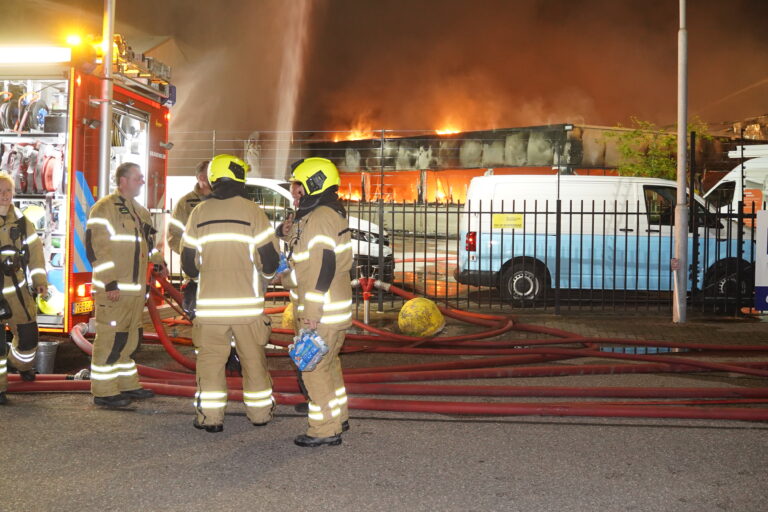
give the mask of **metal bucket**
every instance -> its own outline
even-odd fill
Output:
[[[53,373],[55,357],[58,346],[58,342],[54,341],[39,341],[35,362],[35,366],[37,373],[44,374],[48,374]]]

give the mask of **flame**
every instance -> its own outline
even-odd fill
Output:
[[[460,133],[461,130],[457,127],[453,125],[449,124],[440,129],[435,130],[435,133],[439,135],[447,135]]]
[[[436,183],[435,202],[440,203],[448,203],[448,197],[444,191],[444,188],[441,179],[436,177]]]
[[[366,121],[358,120],[350,130],[345,131],[334,134],[333,139],[334,142],[338,142],[342,140],[352,141],[357,140],[370,139],[377,138],[377,135],[370,124]]]

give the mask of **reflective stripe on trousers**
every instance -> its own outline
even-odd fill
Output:
[[[318,333],[325,341],[330,350],[313,371],[301,373],[310,398],[307,435],[314,437],[328,437],[341,432],[341,422],[348,420],[348,412],[346,391],[344,386],[340,360],[338,354],[343,344],[345,331],[332,329],[322,324],[317,328]]]
[[[196,317],[195,323],[198,330],[196,344],[198,349],[196,377],[199,396],[195,401],[198,422],[203,425],[215,425],[222,424],[224,420],[227,388],[225,370],[225,365],[229,356],[233,337],[243,373],[243,398],[248,418],[252,423],[266,423],[272,418],[272,382],[267,369],[264,347],[268,341],[271,330],[268,317],[261,316],[252,322],[245,324],[222,325],[216,324],[201,324]]]

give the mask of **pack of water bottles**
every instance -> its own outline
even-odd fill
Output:
[[[276,272],[278,274],[282,273],[289,269],[288,263],[287,260],[285,253],[281,252],[279,256],[279,264],[277,269]]]
[[[288,346],[289,355],[300,371],[313,371],[317,365],[328,351],[328,347],[315,330],[301,329],[296,337],[294,337],[294,343]]]

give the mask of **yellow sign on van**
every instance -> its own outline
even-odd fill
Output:
[[[523,227],[524,214],[493,214],[492,219],[492,229],[522,229]]]

